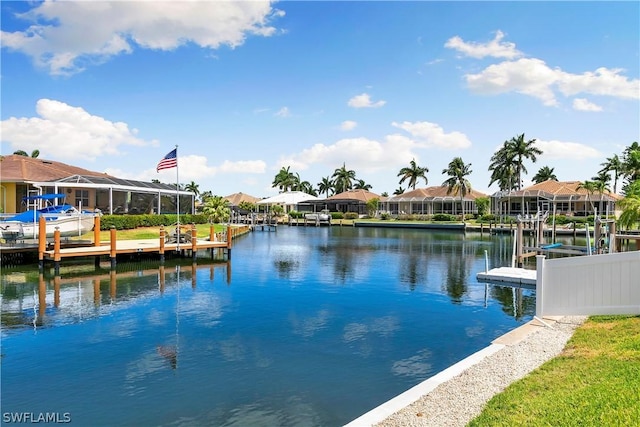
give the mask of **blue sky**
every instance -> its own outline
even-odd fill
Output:
[[[529,181],[541,166],[551,166],[560,180],[588,180],[596,174],[605,160],[640,138],[640,7],[638,2],[227,2],[215,1],[187,2],[5,2],[0,2],[2,23],[1,114],[1,153],[40,150],[40,158],[60,161],[124,178],[176,182],[175,168],[156,173],[155,164],[178,144],[179,180],[223,196],[241,191],[260,198],[278,193],[270,184],[283,165],[315,185],[344,164],[377,193],[393,193],[399,186],[398,171],[412,160],[429,169],[427,185],[440,185],[447,178],[440,173],[455,156],[473,165],[470,180],[474,189],[490,193],[488,164],[492,155],[504,141],[523,133],[544,151],[535,164],[526,163]]]

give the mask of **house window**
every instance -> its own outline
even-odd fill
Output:
[[[88,207],[89,203],[89,191],[87,190],[75,190],[75,206],[80,208],[80,207],[84,208]]]

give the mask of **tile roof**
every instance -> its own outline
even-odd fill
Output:
[[[229,201],[230,205],[234,206],[238,206],[240,203],[245,202],[255,203],[261,199],[256,197],[240,192],[223,197]]]
[[[349,190],[329,197],[324,200],[329,200],[333,201],[340,200],[356,200],[365,203],[372,199],[376,198],[381,199],[381,196],[369,191],[361,189],[357,189],[355,190]]]
[[[81,168],[69,165],[59,162],[17,155],[5,155],[0,163],[0,181],[7,182],[20,182],[31,181],[42,182],[58,180],[74,175],[99,176],[103,176],[110,177],[110,175]]]
[[[533,196],[538,195],[548,197],[558,196],[559,197],[577,196],[584,199],[589,195],[591,198],[601,196],[597,192],[592,195],[584,188],[579,188],[582,183],[581,181],[562,181],[548,180],[543,182],[532,185],[521,190],[510,194],[511,197],[516,196]],[[607,190],[602,194],[616,200],[622,199],[622,197],[608,190]]]
[[[448,195],[448,187],[444,186],[431,186],[433,187],[420,188],[403,193],[403,194],[392,196],[387,200],[390,202],[398,201],[421,200],[440,198],[459,198],[459,196],[452,193]],[[488,195],[473,189],[464,198],[468,200],[474,200],[480,197],[485,197]]]

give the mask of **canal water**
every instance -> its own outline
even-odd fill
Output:
[[[161,268],[157,262],[120,263],[115,271],[95,268],[92,262],[62,269],[61,275],[24,268],[2,269],[2,324],[1,395],[3,418],[28,413],[30,417],[57,416],[79,426],[340,426],[486,346],[497,337],[533,318],[535,307],[535,290],[477,283],[476,273],[485,269],[485,250],[491,267],[510,265],[512,237],[450,231],[345,227],[280,227],[277,232],[257,231],[234,240],[231,262],[214,263],[206,257],[168,263]]]

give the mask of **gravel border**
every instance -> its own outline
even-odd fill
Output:
[[[479,361],[452,378],[440,384],[422,397],[375,425],[381,427],[401,427],[424,426],[452,427],[463,426],[479,415],[487,402],[496,394],[502,391],[513,382],[524,377],[532,371],[561,352],[576,329],[586,320],[587,316],[565,316],[555,322],[544,320],[546,326],[536,319],[526,324],[530,329],[525,334],[500,347],[497,351],[490,352]]]

